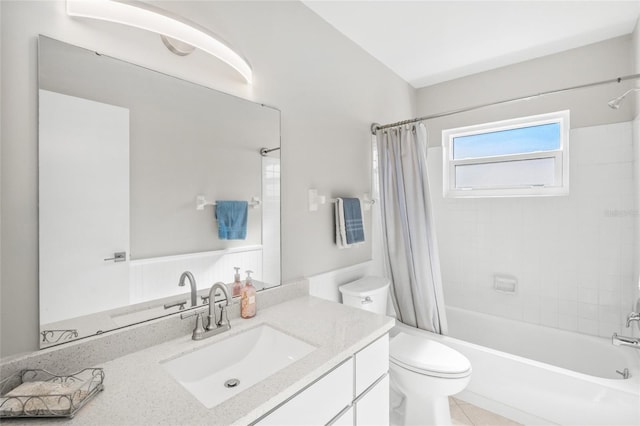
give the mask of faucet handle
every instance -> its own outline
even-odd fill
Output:
[[[206,312],[207,308],[201,308],[199,309],[193,309],[181,314],[181,319],[184,319],[189,318],[193,316],[200,315],[205,312]]]
[[[164,305],[164,309],[170,309],[170,308],[178,306],[180,311],[184,310],[187,302],[187,300],[183,300],[181,301],[177,301],[173,303],[168,303]]]
[[[196,315],[196,325],[193,331],[192,335],[192,339],[194,340],[198,340],[202,339],[202,338],[205,333],[205,329],[203,323],[203,312],[198,312]]]
[[[203,295],[199,297],[201,297],[202,304],[204,305],[209,303],[209,296],[207,295]]]
[[[229,325],[229,322],[227,305],[220,303],[218,306],[220,310],[220,318],[218,322],[216,324],[218,327],[223,325]],[[223,315],[225,320],[223,323]]]
[[[632,312],[628,314],[626,321],[626,327],[629,328],[632,321],[640,321],[640,313],[634,312]]]

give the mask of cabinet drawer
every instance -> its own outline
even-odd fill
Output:
[[[348,360],[324,376],[261,420],[256,424],[263,425],[325,425],[333,419],[337,414],[350,405],[353,399],[353,357]]]
[[[331,421],[327,426],[354,426],[354,408],[355,407],[351,406]]]
[[[389,375],[387,374],[374,386],[366,391],[356,403],[356,426],[389,426]]]
[[[356,377],[355,383],[356,397],[358,396],[383,375],[387,373],[389,368],[389,339],[388,334],[386,334],[378,339],[355,355]]]

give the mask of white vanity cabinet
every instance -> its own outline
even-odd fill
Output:
[[[389,364],[389,337],[385,335],[355,354],[356,373],[355,378],[355,396],[354,401],[356,426],[373,426],[389,424],[389,378],[388,374]]]
[[[326,425],[339,413],[351,405],[353,397],[353,358],[350,358],[343,363],[297,394],[257,423],[262,426],[271,425],[275,426],[294,425]]]
[[[385,334],[307,387],[271,412],[256,423],[261,426],[272,425],[331,425],[335,426],[372,425],[389,425],[389,420],[388,335]]]

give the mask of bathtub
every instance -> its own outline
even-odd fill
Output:
[[[439,341],[464,354],[471,362],[473,371],[470,384],[458,397],[466,401],[525,424],[596,425],[640,425],[640,352],[636,348],[614,347],[609,339],[594,337],[449,307],[447,313],[449,336],[443,336],[400,325],[396,326],[392,334],[400,330]],[[631,377],[624,380],[615,370],[629,369]]]

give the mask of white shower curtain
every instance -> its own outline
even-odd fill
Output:
[[[447,329],[438,251],[427,174],[427,154],[426,129],[422,123],[408,126],[403,126],[377,131],[376,135],[380,200],[383,244],[387,270],[392,282],[391,293],[398,320],[407,325],[442,334],[446,334]]]

